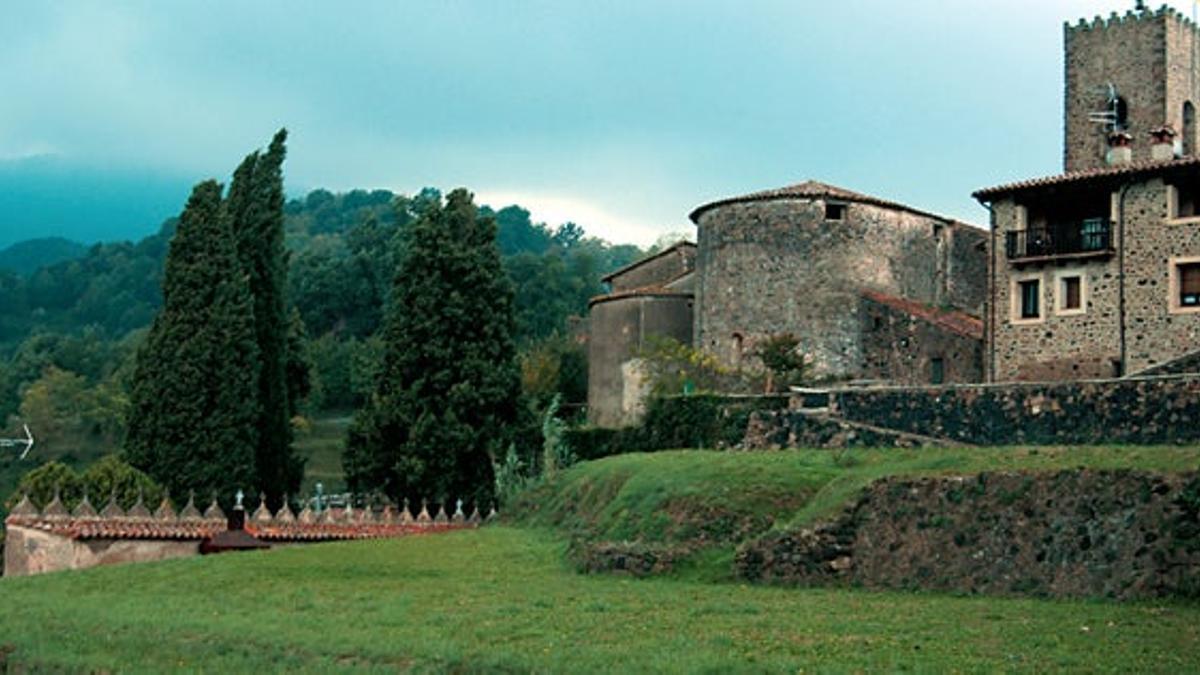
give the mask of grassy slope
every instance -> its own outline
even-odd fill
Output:
[[[874,479],[888,475],[934,475],[1016,470],[1052,470],[1079,467],[1184,471],[1200,468],[1200,447],[1089,447],[855,450],[841,453],[820,450],[741,453],[682,451],[624,455],[578,465],[526,495],[513,511],[521,522],[541,526],[552,526],[598,539],[637,539],[656,542],[684,538],[694,531],[679,527],[680,511],[699,509],[710,519],[713,511],[766,514],[778,526],[804,525],[834,513]]]
[[[0,580],[0,651],[13,650],[10,661],[39,667],[159,672],[180,667],[223,672],[348,669],[626,671],[966,670],[1076,670],[1176,672],[1194,667],[1194,648],[1200,639],[1200,606],[1062,602],[831,590],[790,590],[572,574],[561,563],[562,544],[549,533],[500,527],[480,531],[402,540],[323,545]]]
[[[317,482],[322,482],[326,494],[344,491],[346,486],[341,460],[348,427],[352,417],[334,414],[329,416],[314,418],[307,433],[297,434],[294,445],[299,456],[306,458],[305,475],[301,491],[304,496],[311,495]]]

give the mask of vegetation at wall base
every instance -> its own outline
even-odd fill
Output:
[[[13,610],[0,613],[0,662],[14,671],[108,671],[325,672],[363,670],[574,672],[1018,671],[1181,672],[1194,668],[1194,646],[1200,638],[1200,606],[1168,602],[1123,604],[816,589],[798,590],[597,575],[583,577],[562,566],[562,540],[546,531],[490,526],[479,531],[393,540],[319,545],[112,567],[0,581],[0,603]]]

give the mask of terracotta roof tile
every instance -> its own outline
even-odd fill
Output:
[[[861,295],[868,299],[924,320],[950,332],[973,339],[983,339],[983,320],[964,312],[955,310],[943,310],[910,300],[870,290],[861,290]]]
[[[780,188],[756,192],[741,196],[723,199],[708,203],[694,209],[689,216],[692,221],[698,224],[699,217],[708,210],[725,205],[784,199],[829,199],[840,201],[862,203],[891,209],[900,210],[950,223],[958,223],[953,219],[938,215],[902,204],[820,182],[810,180],[802,183]]]
[[[6,519],[6,525],[25,527],[79,540],[104,539],[165,540],[205,540],[227,530],[226,522],[214,519],[198,520],[165,520],[123,517],[117,518],[46,518],[39,515],[19,515],[15,512]],[[472,526],[460,523],[411,523],[345,522],[323,523],[281,522],[265,523],[251,521],[246,523],[245,531],[263,541],[328,541],[395,537],[459,529]]]
[[[1104,181],[1116,178],[1131,177],[1159,172],[1165,170],[1200,166],[1200,156],[1162,161],[1145,161],[1110,167],[1102,167],[1024,180],[979,190],[972,194],[977,199],[985,201],[1010,194],[1032,189],[1094,181]]]

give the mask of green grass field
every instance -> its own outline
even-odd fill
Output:
[[[386,541],[327,544],[0,580],[0,657],[18,670],[158,671],[180,669],[222,672],[375,670],[563,672],[1034,671],[1199,672],[1200,603],[1117,603],[744,586],[728,581],[728,557],[715,554],[668,577],[645,579],[576,573],[566,561],[567,536],[667,541],[706,536],[725,554],[749,531],[727,523],[750,522],[754,528],[785,527],[830,515],[873,478],[889,474],[938,474],[1010,469],[1129,468],[1169,471],[1194,470],[1200,462],[1200,447],[945,450],[791,451],[768,453],[671,452],[621,456],[580,465],[528,491],[505,525],[469,532]],[[770,516],[740,521],[738,515]]]
[[[1195,648],[1200,642],[1200,607],[1194,605],[1063,602],[837,590],[793,590],[575,574],[563,566],[561,540],[546,531],[496,526],[479,531],[399,540],[323,545],[0,580],[0,649],[17,669],[155,672],[178,669],[218,672],[351,670],[624,672],[637,671],[1041,671],[1059,669],[1117,672],[1179,672],[1196,669]]]

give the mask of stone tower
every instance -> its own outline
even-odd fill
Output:
[[[1108,18],[1065,25],[1065,171],[1070,172],[1105,167],[1112,132],[1125,132],[1132,147],[1132,162],[1151,160],[1150,131],[1169,125],[1176,133],[1176,154],[1195,155],[1197,146],[1195,108],[1200,102],[1200,42],[1196,25],[1178,11],[1165,7],[1157,10],[1130,11],[1123,16],[1114,13]],[[1110,124],[1092,121],[1093,113],[1110,113]]]

